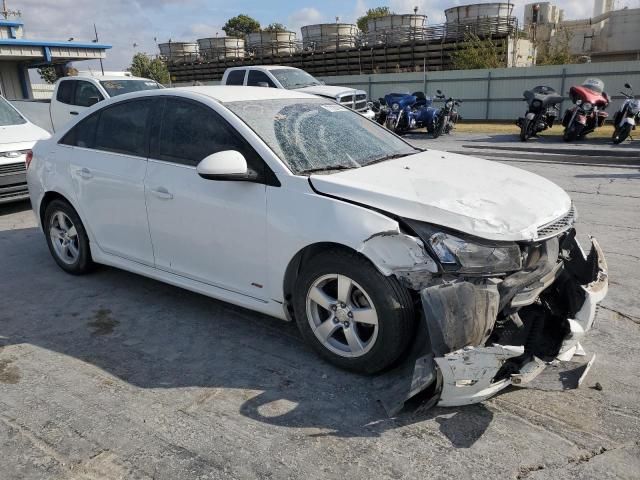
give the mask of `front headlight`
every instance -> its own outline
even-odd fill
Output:
[[[504,273],[520,270],[522,266],[521,250],[515,242],[496,242],[480,239],[466,239],[438,230],[434,226],[418,222],[410,221],[409,224],[437,257],[444,270],[462,273],[482,275]]]
[[[588,111],[592,110],[593,106],[592,104],[588,102],[584,102],[582,105],[583,110]]]
[[[400,105],[397,103],[393,103],[391,108],[392,108],[393,111],[398,111],[400,109]]]

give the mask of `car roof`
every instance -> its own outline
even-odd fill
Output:
[[[253,69],[267,70],[290,69],[299,69],[295,67],[279,65],[246,65],[248,66],[236,67],[231,67],[226,70],[228,70]]]
[[[195,93],[209,97],[222,103],[237,101],[280,99],[313,99],[318,97],[306,93],[283,89],[261,87],[241,86],[194,86],[192,87],[178,87],[174,89],[166,89],[151,92],[160,95],[170,93],[172,90]]]
[[[72,76],[64,77],[60,79],[61,81],[74,80],[86,80],[91,79],[101,81],[112,81],[121,80],[119,81],[128,80],[136,80],[153,81],[153,80],[146,78],[132,76],[120,75],[104,75],[96,74],[94,75],[76,75]]]

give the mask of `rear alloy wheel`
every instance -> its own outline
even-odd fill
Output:
[[[44,225],[48,247],[57,264],[68,273],[75,274],[81,274],[90,270],[93,265],[89,249],[89,240],[83,225],[74,209],[67,203],[61,200],[54,200],[46,207],[44,218]]]
[[[320,355],[339,367],[364,373],[373,373],[383,370],[395,362],[406,349],[410,339],[414,323],[413,303],[408,291],[400,285],[396,277],[385,277],[365,258],[356,253],[340,250],[332,250],[314,256],[307,262],[296,283],[293,302],[297,324],[304,337]]]

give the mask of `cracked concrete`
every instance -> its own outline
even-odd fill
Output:
[[[316,479],[503,478],[531,480],[637,478],[640,467],[640,419],[638,363],[640,356],[640,302],[640,263],[638,258],[640,211],[634,197],[640,177],[625,169],[500,159],[542,175],[578,193],[572,195],[578,207],[580,233],[594,233],[604,249],[610,269],[611,290],[583,347],[599,356],[581,388],[563,393],[511,389],[480,405],[461,408],[420,408],[419,402],[396,417],[388,418],[370,390],[371,379],[340,371],[321,361],[304,345],[294,326],[115,269],[101,268],[87,277],[66,276],[53,262],[27,205],[0,206],[0,368],[12,381],[0,383],[0,479],[176,479],[297,478]],[[417,144],[435,146],[437,141]]]

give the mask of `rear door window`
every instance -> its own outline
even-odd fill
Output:
[[[69,131],[60,141],[61,144],[86,148],[94,148],[95,142],[96,127],[98,123],[99,113],[98,111],[80,122]]]
[[[276,88],[276,86],[266,73],[258,70],[250,70],[248,75],[247,86],[265,86],[265,85],[272,88]]]
[[[66,104],[72,104],[73,100],[73,95],[74,85],[77,81],[69,80],[59,82],[56,98],[58,102]]]
[[[95,149],[143,157],[148,156],[148,137],[147,133],[151,110],[154,103],[153,99],[146,99],[124,102],[101,110],[96,132]]]
[[[227,77],[226,84],[227,85],[243,85],[244,83],[244,79],[246,70],[242,69],[243,70],[234,70],[230,71]]]

